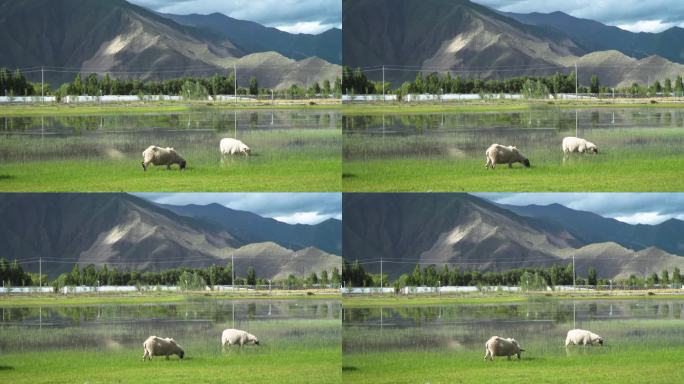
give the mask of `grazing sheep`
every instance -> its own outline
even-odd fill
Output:
[[[592,153],[598,154],[598,147],[593,143],[581,138],[575,137],[565,137],[562,142],[562,149],[565,154],[574,152],[585,153]]]
[[[164,356],[168,359],[170,355],[176,354],[180,359],[184,359],[184,351],[181,346],[177,344],[173,338],[162,338],[155,336],[149,336],[143,344],[144,349],[143,362],[147,358],[152,359],[152,356]]]
[[[592,345],[597,344],[603,346],[603,338],[595,333],[586,330],[578,329],[574,329],[569,331],[568,331],[565,342],[566,347],[571,344],[576,345]]]
[[[507,338],[505,339],[498,336],[493,336],[485,343],[486,353],[484,359],[487,360],[488,358],[493,361],[493,356],[507,356],[510,361],[511,355],[517,355],[518,359],[522,358],[521,357],[521,352],[524,351],[516,340],[512,338]]]
[[[505,146],[497,144],[492,144],[486,151],[486,162],[485,167],[494,169],[496,164],[504,164],[508,163],[510,169],[513,163],[519,162],[529,169],[530,165],[529,160],[514,146]]]
[[[221,341],[223,347],[225,348],[226,344],[229,346],[236,345],[241,346],[245,344],[252,344],[259,345],[259,341],[257,337],[245,331],[236,329],[225,329],[222,334]]]
[[[149,164],[152,164],[156,166],[166,165],[168,170],[172,164],[178,164],[181,170],[185,169],[186,165],[185,159],[178,154],[175,149],[170,147],[164,148],[152,145],[150,146],[142,153],[143,157],[142,166],[145,172]]]
[[[220,151],[222,155],[227,155],[244,154],[245,156],[249,156],[251,149],[241,141],[236,139],[230,138],[223,138],[220,142]]]

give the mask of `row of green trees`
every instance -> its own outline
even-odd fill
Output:
[[[10,264],[6,258],[0,258],[0,278],[5,286],[39,286],[41,277],[44,285],[51,285],[57,289],[66,286],[95,286],[110,285],[114,286],[135,285],[164,285],[179,286],[183,288],[195,288],[207,285],[233,285],[233,273],[231,265],[212,265],[206,268],[179,268],[169,269],[157,272],[151,271],[132,271],[104,265],[100,267],[90,264],[82,268],[76,263],[70,272],[61,274],[50,283],[45,276],[25,272],[16,259]],[[285,280],[272,282],[286,285],[293,288],[327,284],[339,285],[341,281],[340,271],[334,267],[331,271],[324,270],[319,273],[312,273],[307,276],[300,277],[291,275]],[[256,269],[248,266],[246,276],[235,276],[235,285],[269,285],[268,279],[258,277]]]
[[[422,267],[418,263],[410,273],[401,275],[390,284],[387,274],[382,275],[369,273],[358,260],[351,263],[344,260],[342,271],[342,280],[346,286],[355,287],[379,287],[382,277],[382,285],[386,287],[391,285],[397,288],[408,286],[426,286],[430,287],[445,286],[520,286],[526,289],[544,288],[548,286],[573,285],[573,275],[572,264],[563,265],[556,265],[546,268],[519,268],[496,272],[491,271],[483,272],[472,270],[464,270],[446,265],[440,268],[435,265],[429,265]],[[612,282],[616,284],[622,284],[639,287],[660,285],[665,286],[672,284],[681,285],[683,280],[679,268],[675,267],[670,277],[669,270],[663,270],[660,275],[654,272],[647,276],[640,277],[632,275],[627,279]],[[576,285],[608,285],[612,283],[607,279],[599,279],[596,268],[590,267],[587,271],[587,276],[580,277],[576,276],[575,281]]]
[[[0,68],[0,96],[8,95],[29,96],[36,94],[33,84],[28,81],[20,70],[18,69],[11,73],[7,68]],[[40,94],[40,85],[39,85],[37,94]]]
[[[49,84],[44,84],[44,94],[60,97],[71,95],[87,95],[91,96],[112,95],[167,95],[182,96],[190,99],[221,95],[235,95],[235,74],[231,72],[224,76],[216,74],[210,77],[184,77],[159,81],[132,79],[123,79],[111,78],[108,73],[101,77],[96,74],[91,74],[83,78],[80,73],[76,75],[73,81],[64,84],[53,90]],[[329,80],[325,80],[320,84],[316,81],[307,88],[294,84],[288,89],[273,90],[273,97],[339,97],[341,93],[341,79],[337,78],[332,84]],[[41,95],[41,83],[28,82],[19,69],[13,73],[5,68],[0,68],[0,91],[9,96],[28,96]],[[248,87],[238,87],[237,95],[245,95],[271,97],[271,90],[260,87],[258,79],[252,75]]]
[[[437,95],[449,93],[466,94],[521,94],[527,97],[545,97],[551,94],[556,95],[562,93],[574,93],[576,89],[576,76],[574,71],[567,74],[558,72],[548,76],[522,76],[503,79],[493,79],[483,80],[478,78],[457,76],[453,77],[449,72],[443,75],[434,72],[424,76],[422,72],[418,72],[414,80],[410,82],[405,82],[397,87],[392,87],[391,83],[385,82],[384,86],[386,94],[396,94],[400,99],[409,94],[433,94]],[[618,93],[634,96],[651,96],[660,94],[669,95],[675,94],[680,95],[684,94],[684,84],[680,75],[673,82],[669,79],[665,79],[663,83],[657,80],[647,86],[636,83],[629,87],[614,89]],[[345,65],[343,69],[342,88],[346,94],[382,94],[383,83],[369,80],[363,71],[358,68],[353,70]],[[612,93],[613,89],[601,85],[598,76],[592,75],[588,86],[578,85],[578,93],[607,94]]]
[[[5,286],[11,285],[12,286],[26,286],[31,285],[33,281],[33,277],[23,269],[16,259],[11,263],[5,258],[0,258],[0,281],[2,281]]]

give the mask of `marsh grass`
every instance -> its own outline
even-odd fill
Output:
[[[418,307],[360,308],[345,311],[343,338],[343,381],[348,382],[413,383],[476,383],[493,381],[520,383],[572,383],[639,382],[670,383],[677,374],[677,356],[684,352],[681,342],[684,332],[681,322],[683,304],[681,300],[651,301],[584,301],[576,303],[576,312],[573,318],[573,303],[555,300],[546,302],[427,306]],[[525,350],[520,361],[495,358],[494,362],[483,362],[484,342],[492,335],[517,338]],[[606,343],[603,347],[564,347],[565,332],[575,327],[591,330],[605,337]]]
[[[0,152],[5,158],[0,173],[6,178],[0,182],[0,189],[7,191],[191,191],[340,191],[340,160],[341,132],[335,129],[288,129],[263,131],[259,130],[243,132],[240,137],[254,149],[251,157],[222,158],[218,149],[218,141],[228,133],[204,132],[191,132],[173,135],[173,139],[160,139],[156,133],[143,133],[107,138],[105,142],[100,138],[73,136],[46,140],[34,139],[32,145],[27,145],[24,138],[5,139],[0,144]],[[173,146],[188,162],[187,169],[181,172],[175,164],[171,170],[154,166],[144,173],[141,167],[143,144],[151,142],[164,146]]]
[[[684,179],[680,176],[684,165],[684,129],[676,128],[658,129],[622,129],[593,131],[592,140],[600,145],[599,155],[563,154],[560,148],[561,135],[554,131],[540,130],[506,134],[505,143],[515,143],[530,160],[532,167],[527,169],[516,163],[511,170],[507,165],[498,165],[495,170],[486,170],[484,151],[493,142],[501,143],[501,138],[491,134],[472,132],[449,136],[427,135],[382,137],[345,134],[343,149],[343,191],[568,191],[671,191],[684,189]]]
[[[257,302],[245,301],[217,301],[167,305],[99,306],[44,308],[21,308],[3,309],[3,320],[0,324],[0,351],[4,369],[0,373],[3,382],[24,383],[84,382],[97,383],[135,383],[196,382],[200,383],[233,382],[255,383],[270,382],[299,383],[340,382],[340,337],[339,303],[334,301],[297,301]],[[142,342],[150,335],[175,338],[185,350],[185,359],[156,357],[152,361],[142,362]],[[220,333],[226,328],[243,328],[259,336],[262,345],[221,350]]]

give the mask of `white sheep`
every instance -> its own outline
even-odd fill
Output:
[[[152,356],[164,356],[168,359],[170,355],[176,354],[180,359],[184,359],[184,349],[172,338],[162,338],[155,336],[150,336],[144,341],[143,346],[144,350],[143,361],[147,358],[152,359]]]
[[[249,156],[251,149],[241,141],[236,139],[230,138],[223,138],[220,142],[220,151],[222,155],[227,155],[244,154],[245,156]]]
[[[142,166],[145,172],[150,163],[156,166],[166,165],[168,170],[172,164],[178,164],[181,170],[185,169],[186,165],[186,160],[176,152],[174,148],[169,147],[163,148],[152,145],[142,152],[143,158]]]
[[[565,154],[574,152],[583,153],[592,153],[598,154],[598,147],[593,143],[581,138],[575,137],[565,137],[562,142],[562,149]]]
[[[494,169],[496,164],[508,164],[510,169],[513,163],[519,162],[529,169],[530,165],[529,160],[514,146],[505,146],[498,144],[492,144],[486,151],[486,162],[485,167]]]
[[[511,338],[502,338],[498,336],[493,336],[485,343],[486,353],[484,359],[487,360],[488,358],[493,361],[493,356],[507,356],[510,361],[511,355],[517,355],[518,360],[521,358],[521,352],[525,351],[515,339]]]
[[[573,329],[568,331],[565,342],[565,346],[574,345],[592,345],[597,344],[602,346],[604,341],[602,337],[594,333],[587,330],[577,329]]]
[[[223,349],[227,346],[237,345],[241,347],[242,345],[249,344],[259,345],[259,339],[255,336],[245,331],[236,329],[225,329],[222,334],[221,341]]]

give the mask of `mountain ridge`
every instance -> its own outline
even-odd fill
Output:
[[[395,88],[405,81],[413,81],[418,70],[425,74],[432,72],[484,79],[497,79],[521,76],[547,76],[556,72],[569,73],[577,62],[580,85],[588,85],[592,75],[597,75],[602,85],[609,87],[625,87],[637,82],[644,85],[650,80],[672,78],[684,71],[684,65],[651,54],[661,52],[653,49],[650,54],[639,54],[634,58],[622,52],[633,53],[616,43],[602,46],[591,45],[563,29],[534,24],[526,24],[518,20],[530,21],[465,0],[452,1],[436,0],[406,0],[398,3],[388,0],[369,1],[343,0],[343,65],[355,68],[376,68],[382,65],[394,67],[385,72],[385,77]],[[382,72],[377,70],[365,72],[373,80],[381,80]],[[664,48],[678,42],[677,37],[664,42]],[[595,38],[595,33],[587,35],[587,39]],[[680,58],[684,62],[684,50]]]
[[[322,60],[313,65],[308,60],[292,60],[275,52],[245,52],[229,39],[209,30],[180,24],[147,9],[121,0],[110,1],[102,0],[34,0],[26,1],[0,0],[0,43],[3,53],[0,57],[0,67],[16,68],[47,67],[46,80],[55,85],[73,80],[77,72],[86,75],[94,72],[101,76],[108,72],[111,77],[157,81],[188,76],[205,77],[232,70],[234,64],[239,67],[238,84],[247,87],[250,76],[257,76],[260,87],[285,89],[293,84],[307,86],[316,81],[333,80],[342,73],[340,67]],[[27,79],[40,80],[40,72],[26,72]],[[22,33],[27,29],[33,32]]]
[[[254,266],[259,277],[269,278],[301,272],[310,273],[341,263],[341,256],[319,251],[317,259],[298,250],[289,249],[267,241],[245,242],[223,228],[210,222],[180,215],[136,196],[118,193],[66,194],[0,194],[0,247],[3,251],[0,256],[28,263],[24,268],[35,272],[39,266],[33,261],[44,258],[44,271],[52,278],[61,273],[68,272],[75,263],[117,266],[121,269],[158,271],[178,267],[205,267],[212,264],[226,264],[231,255],[235,255],[236,273],[245,274],[247,267]],[[293,269],[291,262],[301,257],[309,269]]]
[[[318,34],[290,33],[271,27],[267,27],[255,22],[236,19],[218,12],[209,14],[204,15],[194,13],[186,15],[159,13],[164,17],[171,19],[182,25],[191,26],[213,32],[233,42],[245,52],[249,53],[269,51],[275,51],[289,58],[300,60],[309,57],[315,56],[334,64],[341,64],[341,29],[333,28]]]
[[[641,236],[638,250],[621,245],[620,233],[626,229],[623,225],[612,219],[597,220],[594,213],[577,212],[559,205],[524,207],[517,212],[472,195],[464,194],[406,194],[396,195],[355,194],[343,200],[343,247],[347,261],[369,262],[364,267],[375,273],[379,272],[379,260],[384,258],[383,269],[392,279],[409,272],[419,263],[423,265],[434,264],[440,267],[445,264],[465,270],[500,271],[512,268],[541,267],[569,263],[573,255],[579,260],[578,273],[586,273],[586,268],[592,266],[597,269],[601,278],[613,278],[655,272],[660,273],[665,266],[678,266],[684,269],[684,251],[678,253],[668,252],[660,248],[668,246],[684,250],[684,241],[679,241],[679,223],[673,221],[657,230],[649,230],[650,236]],[[549,215],[557,220],[539,218],[526,210],[545,209],[551,207],[560,211]],[[648,229],[633,225],[636,238]],[[608,225],[601,232],[598,227]]]

